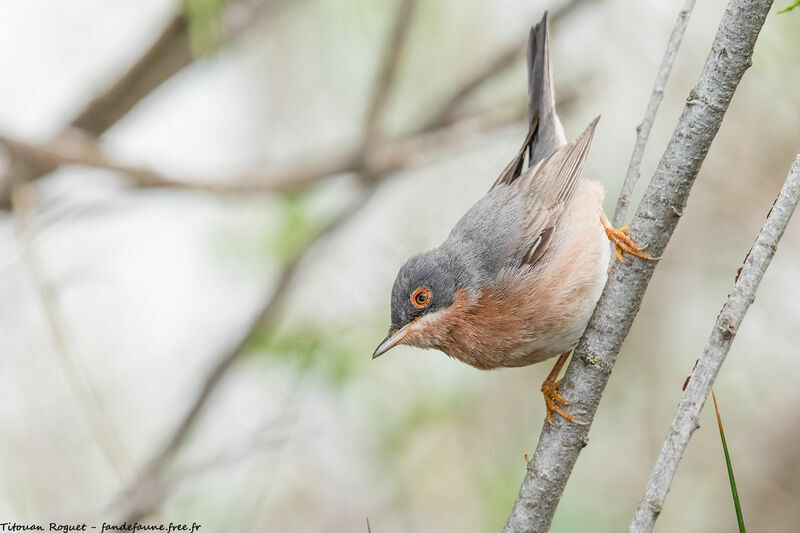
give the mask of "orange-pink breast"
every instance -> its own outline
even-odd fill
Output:
[[[584,331],[606,279],[609,251],[609,245],[599,219],[602,190],[598,184],[581,180],[576,196],[559,224],[559,230],[552,244],[558,251],[535,269],[515,267],[501,271],[491,285],[459,290],[451,306],[421,319],[419,325],[405,340],[406,344],[440,350],[451,356],[480,369],[529,365],[572,350]]]

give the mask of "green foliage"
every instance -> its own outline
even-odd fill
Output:
[[[281,264],[290,259],[308,240],[321,223],[318,216],[313,216],[307,195],[291,195],[285,197],[269,199],[267,204],[262,207],[263,212],[253,217],[248,216],[225,224],[215,239],[215,246],[220,254],[251,271],[255,269],[262,273],[266,265]]]
[[[777,11],[778,14],[780,14],[788,12],[792,10],[797,7],[800,7],[800,0],[795,0],[794,4],[789,5],[783,9]]]
[[[500,531],[506,522],[510,508],[516,497],[519,489],[519,485],[525,473],[526,467],[523,456],[517,455],[509,456],[510,460],[494,466],[490,472],[480,472],[477,484],[480,493],[485,519],[485,531]]]
[[[183,10],[189,24],[190,43],[192,51],[195,56],[207,55],[216,51],[221,44],[222,39],[221,24],[221,16],[227,0],[183,0]]]
[[[365,344],[354,341],[346,332],[331,332],[309,327],[276,334],[273,328],[267,326],[256,334],[249,344],[247,352],[254,356],[294,364],[301,368],[310,365],[337,390],[349,383],[370,360],[370,350]]]
[[[276,228],[272,231],[271,248],[280,258],[289,258],[304,244],[308,241],[316,226],[310,215],[306,195],[286,195],[281,220]]]

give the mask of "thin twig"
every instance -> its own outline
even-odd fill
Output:
[[[337,150],[322,156],[316,147],[310,155],[296,158],[307,163],[269,172],[250,172],[221,181],[171,176],[147,168],[115,163],[103,157],[97,134],[100,123],[109,123],[110,115],[116,106],[107,107],[102,102],[116,102],[111,94],[122,94],[122,89],[112,89],[95,99],[72,125],[53,140],[36,145],[0,135],[0,143],[7,147],[12,156],[25,158],[25,172],[7,173],[6,182],[26,182],[66,164],[76,164],[122,173],[136,188],[162,188],[224,194],[246,194],[296,192],[333,175],[366,172],[373,174],[391,173],[426,161],[443,147],[456,144],[475,132],[501,128],[522,119],[518,115],[487,112],[461,117],[457,112],[468,98],[485,83],[500,74],[522,54],[524,47],[513,46],[500,52],[470,76],[423,126],[402,137],[384,141],[375,135],[378,118],[374,110],[377,102],[385,101],[385,88],[389,79],[385,70],[379,71],[375,97],[365,113],[365,131],[373,132],[363,137],[371,144],[370,157],[365,161],[363,146],[349,150]],[[174,53],[165,43],[178,42],[178,35],[184,36],[185,24],[177,14],[152,48],[131,72],[148,71],[153,67],[144,67],[165,54]],[[568,0],[553,12],[550,20],[557,21],[588,0]],[[562,109],[575,98],[568,94],[560,99]],[[130,91],[129,84],[121,80],[116,85]],[[86,126],[87,130],[75,129],[76,125]],[[2,183],[0,183],[0,204],[2,204]],[[395,46],[386,55],[390,60]],[[188,43],[172,46],[188,48]],[[140,91],[135,91],[136,96],[143,97]]]
[[[696,0],[686,0],[678,16],[669,38],[666,50],[658,70],[651,95],[642,121],[636,128],[637,134],[634,147],[623,184],[612,220],[612,224],[616,227],[621,227],[624,221],[631,195],[640,176],[641,165],[648,140],[658,109],[663,98],[664,90],[679,48]]]
[[[504,530],[508,532],[543,532],[548,530],[567,481],[581,450],[588,442],[588,432],[622,344],[630,329],[656,265],[654,261],[635,260],[629,265],[617,261],[611,268],[608,281],[585,332],[574,352],[560,388],[561,394],[572,402],[569,410],[587,425],[565,423],[558,425],[544,423],[538,444]],[[686,105],[630,227],[629,235],[638,243],[649,245],[648,251],[655,256],[662,255],[684,209],[692,186],[711,144],[721,125],[724,114],[744,73],[751,63],[753,48],[773,0],[730,0],[697,84],[690,93]]]
[[[735,286],[716,320],[709,339],[684,391],[670,429],[628,530],[631,533],[639,533],[652,531],[684,452],[693,433],[699,426],[699,415],[706,401],[712,385],[727,355],[734,338],[750,305],[754,300],[756,292],[800,197],[800,153],[791,168],[788,176],[757,238],[736,278]]]
[[[170,18],[151,46],[113,83],[89,101],[64,130],[64,134],[73,129],[79,129],[86,135],[97,138],[115,124],[140,102],[169,79],[194,61],[189,40],[189,25],[183,13],[175,13]],[[247,4],[242,0],[233,0],[225,9],[231,12],[231,21],[223,24],[223,42],[230,42],[243,33],[246,28],[261,19],[268,10],[263,4],[274,4],[276,0],[260,0]],[[55,170],[56,166],[29,167],[25,172],[8,173],[0,178],[0,209],[7,209],[10,205],[10,192],[15,185],[33,181]]]
[[[190,433],[207,404],[208,400],[254,336],[270,323],[276,310],[282,303],[302,261],[315,244],[356,215],[367,202],[376,186],[372,186],[360,194],[358,198],[315,234],[292,258],[284,267],[272,291],[258,307],[259,311],[245,326],[242,331],[223,352],[216,361],[202,382],[198,393],[165,444],[154,454],[136,480],[119,496],[128,502],[128,509],[125,513],[125,521],[136,521],[148,516],[159,504],[164,497],[167,482],[162,478],[165,470]]]
[[[115,163],[102,156],[98,141],[73,130],[69,134],[41,144],[28,143],[0,134],[0,143],[16,159],[37,167],[53,167],[72,164],[117,172],[125,176],[133,186],[143,189],[157,188],[230,195],[293,193],[303,190],[331,176],[363,172],[378,174],[390,173],[427,163],[476,134],[506,127],[524,120],[524,107],[502,113],[488,112],[461,118],[440,128],[423,133],[413,133],[397,139],[379,140],[372,146],[369,159],[365,160],[360,157],[361,149],[319,156],[319,149],[312,150],[313,154],[297,159],[308,162],[293,167],[270,172],[246,173],[223,180],[213,180],[170,176],[147,168]]]
[[[12,193],[12,205],[16,223],[16,231],[20,242],[22,259],[39,301],[52,339],[56,357],[67,384],[78,403],[99,448],[111,468],[120,480],[124,480],[131,470],[132,462],[112,419],[105,407],[105,402],[80,359],[73,354],[67,336],[65,322],[58,308],[57,298],[54,288],[45,281],[32,242],[32,232],[29,221],[33,193],[29,185],[20,185]]]
[[[459,88],[455,91],[431,118],[426,121],[419,131],[424,132],[440,128],[453,120],[459,110],[476,91],[520,60],[524,55],[527,48],[518,44],[514,44],[495,53],[492,58],[460,84]],[[587,0],[566,0],[554,9],[550,14],[550,22],[553,24],[565,17]],[[511,41],[515,43],[522,43],[525,39],[519,38]]]
[[[417,0],[402,0],[398,11],[394,18],[394,22],[387,44],[384,48],[384,55],[380,65],[379,71],[375,79],[370,102],[365,115],[363,131],[362,152],[367,153],[380,131],[380,120],[385,112],[398,69],[400,57],[405,44],[411,18]]]
[[[272,292],[259,307],[259,312],[247,325],[243,333],[223,353],[202,383],[199,393],[192,402],[189,409],[162,448],[155,453],[138,479],[122,495],[132,503],[124,519],[129,522],[138,520],[147,516],[157,507],[166,494],[163,479],[164,470],[187,438],[214,391],[255,334],[271,323],[275,311],[281,304],[293,279],[297,274],[299,265],[315,243],[355,216],[368,201],[386,174],[371,174],[364,172],[360,182],[366,186],[354,203],[344,210],[312,238],[293,257],[284,268]],[[387,43],[387,48],[399,50],[386,53],[383,58],[391,65],[381,67],[378,77],[393,80],[407,36],[414,0],[404,0],[397,15],[395,24]],[[380,82],[376,82],[375,90],[368,109],[374,109],[376,100],[382,103],[377,110],[368,113],[364,125],[365,131],[377,124],[383,114],[388,95]],[[364,136],[364,146],[369,149],[369,138]],[[365,152],[364,159],[369,160],[369,154]]]

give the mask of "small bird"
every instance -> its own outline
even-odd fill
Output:
[[[626,228],[614,229],[601,209],[604,191],[600,183],[579,179],[599,117],[575,140],[568,144],[556,110],[549,60],[548,13],[531,29],[528,46],[529,130],[520,150],[499,176],[487,194],[464,214],[441,246],[412,257],[399,269],[391,294],[391,324],[388,335],[373,353],[373,360],[399,344],[439,350],[479,369],[524,366],[560,356],[541,388],[545,398],[547,421],[553,423],[553,412],[575,423],[577,419],[562,407],[570,403],[558,393],[560,371],[584,331],[606,281],[610,254],[607,239],[614,243],[619,261],[625,252],[643,259],[652,259],[626,235]],[[528,156],[528,168],[523,170],[526,152]]]

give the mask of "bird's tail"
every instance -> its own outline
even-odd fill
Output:
[[[531,28],[528,47],[529,114],[529,120],[533,121],[534,117],[538,117],[538,124],[529,148],[529,166],[533,166],[539,161],[553,154],[557,149],[566,144],[566,139],[563,128],[556,111],[554,93],[549,58],[549,40],[548,15],[546,11],[540,21]]]

